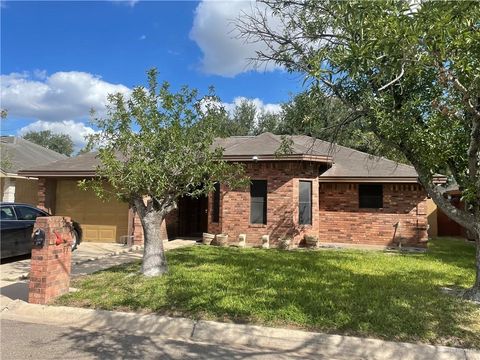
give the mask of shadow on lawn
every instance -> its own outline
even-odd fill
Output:
[[[403,341],[441,342],[448,345],[467,346],[480,343],[480,332],[474,330],[472,312],[480,313],[473,304],[440,293],[438,284],[445,280],[446,272],[421,269],[381,270],[382,265],[388,266],[388,262],[378,265],[378,272],[368,273],[360,264],[357,270],[345,265],[357,260],[357,254],[348,252],[339,253],[335,251],[307,252],[279,252],[273,257],[271,251],[245,251],[234,249],[218,249],[191,253],[192,249],[183,249],[170,260],[172,264],[182,264],[197,272],[195,276],[172,276],[167,281],[167,298],[176,300],[171,308],[181,313],[196,317],[243,322],[255,322],[269,325],[292,326],[313,330],[364,336],[372,336]],[[218,268],[219,277],[212,280],[202,267],[207,265]],[[378,261],[378,253],[365,253],[361,259],[372,255],[372,261]],[[387,260],[391,262],[405,260],[400,257]]]
[[[116,293],[105,293],[105,289],[95,283],[95,276],[88,280],[102,298],[98,304],[88,299],[96,298],[85,293],[88,306],[124,310],[146,310],[164,314],[242,323],[248,322],[273,326],[294,327],[325,332],[374,337],[392,340],[429,342],[438,344],[480,348],[480,324],[474,320],[476,314],[480,316],[479,308],[470,303],[441,293],[439,289],[445,282],[465,284],[470,273],[460,269],[460,275],[450,270],[461,265],[451,264],[448,253],[433,254],[409,254],[388,257],[379,252],[330,251],[288,251],[201,247],[179,249],[167,254],[171,273],[164,278],[147,279],[131,274],[138,270],[138,263],[110,269],[103,272],[105,285]],[[89,292],[89,286],[81,286],[82,292]],[[434,266],[440,259],[446,266]]]

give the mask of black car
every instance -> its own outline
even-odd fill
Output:
[[[32,241],[31,238],[36,217],[51,216],[50,214],[42,210],[27,204],[17,203],[8,203],[2,202],[0,205],[0,229],[1,233],[0,242],[0,255],[1,259],[21,255],[31,254]],[[81,228],[78,223],[73,222],[74,229],[72,232],[73,239],[72,246],[72,250],[75,250],[81,241]]]

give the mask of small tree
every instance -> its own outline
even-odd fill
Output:
[[[241,35],[254,42],[264,42],[268,51],[257,52],[257,61],[275,61],[290,70],[304,73],[311,88],[333,94],[349,108],[350,113],[345,120],[351,122],[360,119],[384,146],[396,148],[414,166],[427,193],[449,217],[466,228],[476,238],[476,279],[472,288],[464,294],[467,298],[480,300],[480,45],[480,3],[476,1],[449,2],[431,1],[299,1],[259,0],[264,6],[252,15],[244,14],[237,23]],[[434,184],[434,175],[446,170],[460,187],[467,208],[458,210],[444,196],[445,189]],[[271,16],[275,17],[275,27],[271,26]]]
[[[49,130],[45,130],[41,131],[30,131],[23,135],[23,138],[46,148],[68,156],[72,156],[74,145],[71,136],[67,134],[56,134]]]
[[[145,276],[155,276],[165,274],[168,269],[160,234],[160,227],[167,214],[176,208],[178,199],[186,196],[195,197],[204,196],[214,190],[214,184],[218,181],[231,186],[243,184],[245,180],[242,174],[243,169],[238,165],[230,164],[222,160],[222,149],[211,147],[217,132],[218,111],[224,111],[216,106],[208,106],[215,103],[209,94],[210,101],[203,101],[198,96],[197,91],[184,87],[177,93],[170,92],[169,84],[164,82],[160,87],[157,82],[157,71],[153,69],[148,72],[148,88],[136,87],[128,100],[120,93],[108,96],[107,117],[93,119],[100,132],[91,136],[89,142],[96,145],[101,164],[97,169],[98,178],[80,183],[82,187],[92,187],[100,197],[114,196],[129,203],[139,215],[144,232],[144,253],[141,271]],[[102,184],[106,180],[112,185],[113,193],[107,193]]]

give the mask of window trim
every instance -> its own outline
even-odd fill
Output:
[[[256,226],[263,225],[267,225],[268,219],[268,180],[264,179],[252,179],[250,185],[250,203],[249,224],[252,225]],[[253,207],[252,206],[253,202],[252,191],[254,182],[263,182],[265,185],[265,191],[263,203],[263,222],[252,222],[252,211]]]
[[[359,184],[358,187],[358,205],[359,209],[380,209],[384,208],[384,184]],[[365,189],[367,187],[373,188],[376,187],[380,189],[381,193],[380,195],[368,195],[371,197],[378,197],[380,202],[380,206],[365,206],[365,204],[362,204],[362,199],[361,188]],[[363,195],[364,197],[367,195]]]
[[[298,221],[299,225],[312,225],[313,223],[313,208],[312,210],[313,204],[312,198],[313,194],[313,182],[310,180],[299,180],[298,193]],[[310,185],[310,192],[309,201],[307,202],[303,202],[302,203],[300,194],[301,194],[301,183],[305,183]],[[309,215],[309,222],[302,222],[301,215],[302,214],[300,210],[301,204],[309,204],[309,210],[310,208]]]

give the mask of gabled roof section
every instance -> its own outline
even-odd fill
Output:
[[[97,157],[97,152],[84,153],[73,158],[67,158],[44,165],[32,167],[20,170],[19,173],[24,176],[28,176],[57,177],[61,176],[78,177],[88,177],[95,176],[96,167],[100,164],[100,160]]]
[[[375,156],[356,150],[321,140],[305,136],[299,135],[297,136],[292,136],[293,142],[302,144],[306,147],[313,147],[317,152],[330,154],[333,159],[333,165],[319,177],[321,181],[326,181],[330,179],[331,181],[350,180],[372,179],[377,178],[380,180],[384,178],[392,178],[396,181],[417,182],[418,175],[413,166],[403,164],[381,157]]]
[[[303,160],[323,162],[331,162],[331,157],[327,154],[320,153],[314,149],[310,149],[302,145],[295,142],[291,144],[291,152],[280,156],[277,155],[282,143],[282,137],[268,132],[255,136],[233,137],[222,139],[216,139],[214,146],[221,146],[224,150],[224,159],[234,161],[280,161]]]
[[[228,161],[250,162],[255,161],[300,161],[319,162],[324,164],[325,171],[319,175],[319,182],[382,182],[418,183],[418,175],[413,167],[386,159],[310,137],[301,135],[287,136],[292,140],[291,153],[280,156],[276,154],[282,142],[282,136],[267,133],[256,136],[238,136],[216,139],[212,146],[224,148],[224,159]],[[66,176],[73,177],[86,177],[95,176],[95,170],[99,163],[96,153],[88,153],[76,157],[63,159],[46,165],[34,166],[21,171],[20,174],[27,176],[58,177]],[[442,182],[443,176],[436,176],[438,182]]]
[[[2,168],[2,172],[9,174],[17,174],[20,169],[48,164],[61,159],[66,159],[67,156],[41,146],[20,137],[8,136],[1,136],[0,140],[1,148],[1,154],[2,164],[7,164],[6,169]]]

